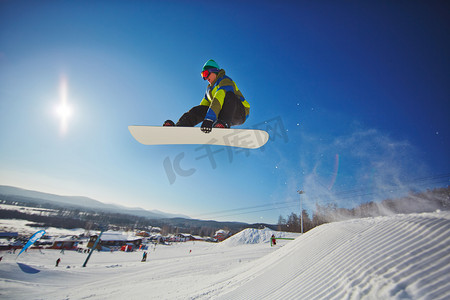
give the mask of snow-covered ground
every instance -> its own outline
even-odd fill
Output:
[[[22,235],[30,235],[30,236],[39,230],[45,229],[46,235],[51,236],[74,235],[79,235],[85,232],[86,230],[81,228],[71,229],[66,229],[50,227],[35,227],[26,225],[33,223],[32,221],[12,219],[0,219],[0,231],[9,232],[18,232]]]
[[[39,208],[23,206],[16,205],[0,204],[0,209],[5,210],[12,210],[17,211],[28,214],[41,215],[47,216],[51,215],[55,215],[58,211],[53,209]]]
[[[15,261],[16,255],[2,253],[3,259],[0,263],[0,299],[264,299],[450,299],[450,212],[403,215],[353,220],[322,225],[293,240],[279,240],[276,247],[271,247],[268,237],[273,233],[268,230],[248,229],[219,244],[200,242],[177,243],[171,246],[160,246],[149,250],[147,262],[141,262],[142,252],[125,253],[121,252],[93,254],[86,268],[81,267],[87,255],[68,251],[63,254],[54,250],[32,250],[23,254]],[[279,237],[288,237],[288,233],[274,233]],[[59,267],[55,267],[56,258],[62,258]]]

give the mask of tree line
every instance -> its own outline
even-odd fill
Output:
[[[354,208],[339,208],[336,203],[320,205],[317,201],[311,217],[306,210],[302,210],[303,218],[303,233],[317,226],[327,223],[350,219],[372,217],[383,216],[395,214],[421,213],[424,212],[433,212],[437,210],[450,210],[450,187],[438,188],[432,190],[428,190],[424,192],[410,192],[407,196],[395,199],[387,199],[380,202],[369,202],[361,204]],[[301,217],[295,213],[291,213],[288,217],[284,217],[280,215],[277,224],[277,229],[281,231],[296,232],[301,232]]]

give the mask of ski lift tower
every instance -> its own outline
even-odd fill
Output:
[[[301,234],[303,234],[303,214],[302,203],[302,199],[301,195],[305,193],[304,192],[303,190],[298,190],[297,192],[300,196],[300,215],[301,223],[300,221],[301,229]]]

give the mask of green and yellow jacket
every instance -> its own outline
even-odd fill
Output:
[[[250,109],[250,104],[246,100],[234,81],[229,77],[225,75],[225,70],[221,69],[219,72],[215,81],[208,85],[205,95],[200,104],[202,106],[209,106],[205,119],[209,119],[215,122],[222,108],[224,102],[225,96],[227,92],[233,92],[241,101],[245,109],[245,115],[247,119]]]

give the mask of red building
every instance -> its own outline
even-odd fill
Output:
[[[229,231],[225,230],[221,230],[223,229],[216,231],[215,236],[214,234],[214,238],[218,240],[220,242],[228,238],[231,234]]]

